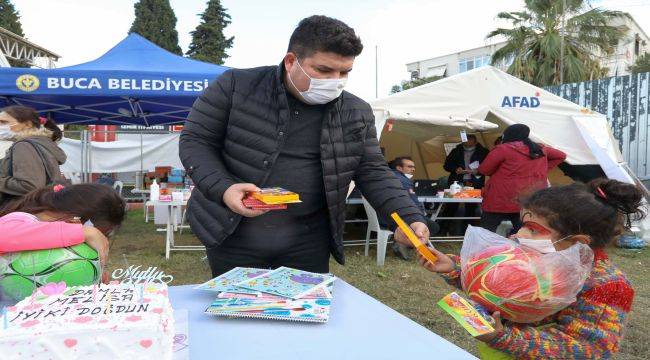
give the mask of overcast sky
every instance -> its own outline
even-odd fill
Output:
[[[524,0],[269,0],[221,0],[232,18],[232,23],[226,30],[227,35],[235,35],[235,41],[225,65],[233,67],[252,67],[279,63],[284,56],[290,35],[300,19],[315,14],[321,14],[339,18],[355,29],[366,47],[355,63],[347,89],[367,100],[375,99],[375,45],[379,54],[379,97],[387,96],[392,86],[409,77],[405,67],[406,63],[486,45],[485,35],[497,26],[495,15],[501,11],[516,11],[522,8]],[[71,65],[95,59],[125,37],[134,18],[133,0],[12,0],[21,15],[23,29],[28,39],[62,56],[57,66]],[[191,40],[190,33],[199,22],[199,15],[205,8],[205,0],[170,0],[178,19],[177,27],[181,47],[186,50]],[[646,31],[650,35],[650,0],[602,0],[593,2],[610,9],[628,11]]]

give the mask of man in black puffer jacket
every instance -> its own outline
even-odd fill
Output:
[[[322,16],[312,16],[301,21],[291,37],[288,51],[281,65],[239,70],[229,70],[211,84],[193,105],[180,139],[180,158],[196,186],[189,203],[188,219],[193,231],[206,246],[209,263],[215,276],[239,266],[264,268],[286,266],[317,272],[328,272],[330,252],[341,265],[344,261],[342,238],[345,215],[345,199],[352,179],[377,211],[384,216],[397,211],[422,240],[428,239],[429,234],[421,212],[388,168],[378,145],[373,113],[366,102],[342,90],[355,58],[362,50],[361,42],[352,29],[340,21]],[[300,194],[302,203],[289,205],[288,210],[267,212],[245,208],[242,201],[248,191],[256,191],[261,187],[282,187]],[[399,230],[394,237],[401,241],[407,241]]]
[[[447,157],[444,164],[444,169],[450,173],[448,180],[448,186],[450,186],[455,182],[462,186],[470,186],[476,189],[483,189],[485,182],[485,177],[478,174],[477,169],[480,164],[484,161],[490,151],[480,144],[474,134],[468,134],[467,141],[457,145],[450,153]],[[470,222],[467,220],[448,220],[442,222],[441,231],[443,237],[448,231],[451,235],[458,236],[465,234],[467,226]],[[459,203],[446,203],[440,217],[455,217],[459,207]],[[478,208],[477,204],[472,204],[466,203],[464,206],[464,217],[477,217],[476,212]]]

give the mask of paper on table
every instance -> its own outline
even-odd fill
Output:
[[[468,142],[468,140],[467,135],[465,130],[461,130],[460,134],[461,142],[464,142],[462,143]]]
[[[479,168],[480,164],[478,161],[475,161],[469,164],[469,168],[472,170],[475,170]]]

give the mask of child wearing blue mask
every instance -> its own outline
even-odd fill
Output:
[[[578,242],[589,245],[594,253],[594,264],[589,276],[573,304],[535,324],[525,324],[503,321],[498,311],[492,314],[496,322],[494,332],[477,338],[493,351],[500,351],[505,358],[530,359],[550,358],[559,359],[600,359],[612,357],[618,350],[627,316],[632,306],[634,291],[626,277],[608,258],[605,248],[629,226],[632,220],[641,219],[644,215],[641,207],[643,195],[638,187],[614,180],[599,179],[586,184],[576,184],[539,190],[521,202],[521,218],[523,226],[513,238],[521,244],[543,253],[565,250]],[[419,256],[419,263],[432,272],[440,273],[452,284],[459,285],[460,259],[456,256],[443,254],[433,249],[438,258],[434,264]]]

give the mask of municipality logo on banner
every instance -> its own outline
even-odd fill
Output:
[[[40,85],[40,80],[36,76],[29,74],[25,74],[20,76],[16,80],[16,85],[19,90],[26,92],[32,92],[38,89]]]

